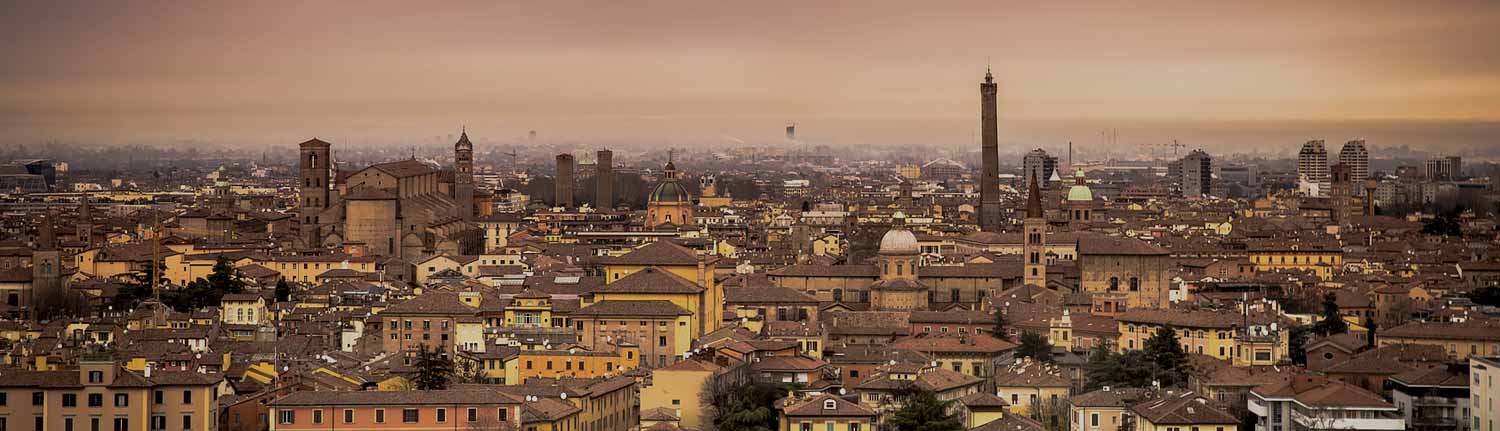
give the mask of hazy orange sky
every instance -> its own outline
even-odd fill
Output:
[[[6,143],[45,139],[116,142],[180,139],[260,143],[294,142],[308,136],[370,142],[446,135],[463,123],[494,141],[518,137],[530,129],[573,139],[662,138],[769,139],[790,119],[829,142],[877,141],[934,144],[970,141],[978,125],[977,85],[988,62],[1001,83],[1000,111],[1006,122],[1136,119],[1182,121],[1269,120],[1498,120],[1500,106],[1500,2],[1262,2],[817,1],[813,2],[594,1],[536,2],[16,1],[0,3],[0,137]]]

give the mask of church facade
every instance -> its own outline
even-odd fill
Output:
[[[300,248],[338,247],[361,245],[371,254],[399,258],[408,262],[415,262],[440,253],[457,254],[478,254],[484,251],[484,231],[472,221],[475,217],[472,161],[473,147],[465,131],[454,145],[455,165],[449,170],[430,162],[413,159],[376,164],[354,171],[339,171],[332,161],[332,145],[317,138],[299,144],[299,195]]]

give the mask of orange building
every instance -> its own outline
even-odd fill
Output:
[[[293,393],[269,403],[271,419],[270,431],[318,430],[335,429],[346,431],[373,430],[397,430],[516,429],[522,426],[521,411],[524,400],[518,395],[492,390],[463,390],[398,391],[305,391]]]

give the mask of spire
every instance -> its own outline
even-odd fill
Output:
[[[993,83],[993,77],[990,66],[988,65],[987,64],[985,78],[985,83]]]
[[[1033,172],[1031,180],[1028,183],[1028,193],[1026,211],[1026,218],[1039,218],[1043,217],[1043,210],[1041,204],[1041,196],[1039,188],[1037,175]]]

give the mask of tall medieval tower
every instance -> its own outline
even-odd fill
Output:
[[[63,286],[61,252],[57,245],[56,236],[54,230],[54,217],[50,213],[41,220],[38,228],[37,244],[32,253],[32,282],[30,304],[35,310],[40,311],[44,308],[58,305]]]
[[[453,197],[460,210],[460,217],[464,220],[472,220],[475,213],[474,200],[473,145],[467,136],[466,131],[461,132],[460,139],[454,144],[455,158],[455,165],[454,169],[455,175]]]
[[[1046,236],[1047,224],[1042,206],[1038,178],[1034,177],[1028,183],[1028,194],[1026,208],[1026,215],[1023,221],[1023,229],[1025,233],[1023,247],[1024,259],[1024,284],[1046,287]]]
[[[595,209],[601,211],[610,210],[614,208],[614,183],[615,177],[613,170],[612,151],[606,149],[597,151],[596,162],[596,171],[595,178],[596,184],[595,201],[594,205]]]
[[[332,205],[330,188],[331,144],[318,139],[312,139],[300,144],[299,167],[299,212],[302,236],[308,248],[317,248],[322,244],[320,214]]]
[[[997,117],[997,86],[991,73],[987,70],[984,81],[981,85],[982,107],[982,174],[980,182],[980,191],[979,226],[982,231],[996,232],[1000,231],[1001,215],[1001,201],[999,193],[999,171]]]

